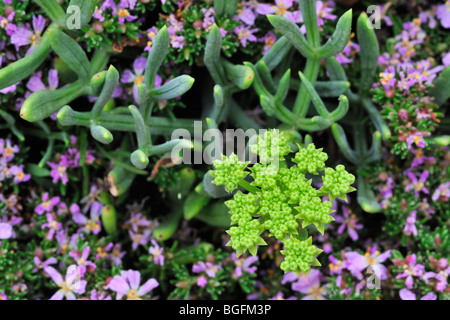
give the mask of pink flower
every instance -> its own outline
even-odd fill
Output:
[[[153,238],[151,242],[152,242],[153,246],[149,248],[149,252],[153,257],[153,262],[162,266],[164,265],[164,259],[163,250]]]
[[[142,300],[142,297],[155,288],[159,286],[158,282],[154,278],[150,279],[141,286],[140,287],[141,276],[139,271],[129,270],[125,271],[121,271],[120,276],[117,274],[105,288],[116,292],[116,299],[119,300],[125,296],[127,300]]]
[[[347,207],[343,206],[342,208],[343,216],[335,216],[335,220],[336,222],[341,224],[339,228],[338,229],[338,234],[342,234],[343,233],[346,228],[348,230],[347,231],[352,240],[354,241],[358,240],[358,233],[355,231],[363,228],[363,225],[358,223],[358,219]]]
[[[413,254],[412,255],[408,255],[405,260],[405,264],[403,266],[404,272],[400,274],[396,277],[396,279],[400,279],[405,278],[405,284],[408,289],[412,289],[414,282],[413,276],[414,277],[421,277],[425,268],[424,265],[420,264],[416,264],[416,256],[417,255]]]
[[[368,267],[372,265],[373,271],[378,272],[377,276],[382,280],[387,279],[387,269],[382,263],[389,258],[391,254],[391,249],[381,254],[375,247],[372,250],[367,252],[363,255],[355,251],[351,252],[347,252],[345,255],[346,259],[346,263],[348,264],[347,268],[351,273],[354,276],[361,280],[363,278],[362,271]]]
[[[45,268],[45,271],[60,288],[49,300],[62,300],[64,297],[68,300],[76,300],[75,294],[84,294],[86,285],[86,280],[81,280],[81,275],[80,268],[72,264],[67,270],[66,275],[64,280],[62,276],[59,272],[57,272],[52,266]]]
[[[2,240],[11,238],[13,233],[11,224],[6,223],[0,223],[0,239]]]
[[[416,295],[411,291],[405,288],[402,288],[399,293],[401,300],[417,300]],[[421,298],[420,300],[436,300],[437,298],[437,296],[433,293],[431,292]]]
[[[237,35],[243,47],[247,47],[247,42],[255,42],[259,39],[253,34],[259,30],[255,28],[254,29],[250,29],[250,27],[246,27],[242,25],[240,25],[234,29],[235,34]]]

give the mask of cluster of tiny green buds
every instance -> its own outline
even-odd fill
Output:
[[[314,197],[310,200],[303,200],[300,202],[300,206],[295,209],[299,211],[299,213],[296,217],[302,220],[302,227],[305,227],[309,225],[315,225],[321,234],[325,233],[323,223],[329,223],[335,219],[329,214],[335,210],[331,209],[333,204],[329,201],[323,201],[318,197]]]
[[[305,175],[299,170],[297,166],[294,166],[288,169],[284,168],[280,169],[279,173],[281,184],[284,190],[284,194],[289,198],[289,204],[297,204],[303,199],[309,200],[313,197],[317,196],[317,190],[311,185],[312,181],[306,179]]]
[[[272,189],[277,187],[277,183],[279,167],[270,164],[268,165],[256,163],[251,169],[254,180],[251,184],[262,188],[263,189]]]
[[[312,245],[312,239],[311,237],[306,240],[302,241],[292,237],[288,239],[284,242],[284,250],[280,251],[285,257],[284,261],[281,263],[280,268],[286,273],[292,271],[298,274],[302,272],[310,272],[310,265],[320,266],[319,261],[314,257],[319,254],[323,251]]]
[[[287,137],[284,132],[281,132],[275,129],[265,131],[263,135],[257,136],[257,143],[250,145],[250,151],[255,154],[258,154],[260,159],[260,163],[266,164],[266,163],[270,162],[276,158],[281,159],[286,155],[291,152],[291,147],[289,146]]]
[[[277,152],[268,154],[266,158],[260,156],[261,163],[254,164],[250,169],[253,181],[249,182],[243,180],[249,172],[245,170],[248,163],[240,162],[234,153],[228,158],[223,155],[223,160],[213,162],[216,170],[212,171],[213,181],[216,185],[225,185],[227,192],[232,192],[240,186],[250,192],[245,194],[240,191],[234,194],[233,199],[225,202],[226,206],[230,209],[232,227],[226,232],[231,236],[228,245],[234,248],[238,257],[248,249],[252,255],[256,255],[258,245],[264,245],[265,241],[261,237],[264,231],[268,229],[268,235],[284,242],[284,251],[285,259],[280,268],[286,272],[309,272],[311,265],[320,266],[315,256],[323,251],[312,245],[312,237],[302,242],[297,238],[300,229],[304,229],[310,225],[314,225],[320,233],[324,234],[324,225],[335,220],[331,215],[333,211],[331,201],[337,197],[346,200],[346,193],[356,190],[350,186],[356,179],[353,175],[345,171],[344,166],[338,165],[335,170],[324,166],[328,156],[320,149],[316,149],[314,144],[310,144],[305,148],[300,145],[293,161],[296,165],[288,167],[288,162],[284,158],[291,150],[282,133],[278,136],[273,133],[277,131],[266,131],[258,140],[257,145],[250,145],[252,151],[260,151],[263,146],[269,150],[274,144],[272,139],[277,139],[280,147]],[[312,185],[312,179],[307,179],[306,174],[317,174],[321,169],[325,171],[322,188],[319,190]],[[279,167],[273,163],[264,163],[265,160],[279,160]],[[331,199],[323,201],[321,197],[326,195]],[[273,158],[282,154],[283,158]]]
[[[215,160],[213,163],[215,170],[211,172],[214,180],[211,182],[218,186],[223,185],[225,186],[226,191],[231,192],[235,190],[238,186],[240,181],[249,174],[243,170],[248,166],[248,162],[243,162],[239,161],[238,156],[234,153],[227,157],[222,154],[222,160]]]
[[[259,236],[264,230],[264,226],[260,224],[259,219],[253,219],[237,226],[232,226],[227,232],[230,236],[230,240],[227,244],[227,246],[231,246],[236,252],[238,257],[248,249],[252,255],[256,255],[258,245],[266,245],[266,242]]]
[[[351,186],[355,181],[355,175],[348,173],[343,165],[337,165],[335,170],[331,168],[325,168],[325,175],[323,178],[323,187],[319,190],[328,193],[330,200],[334,200],[335,198],[339,198],[347,202],[346,192],[347,193],[357,190]]]
[[[224,203],[230,209],[231,217],[231,223],[234,224],[238,223],[241,224],[250,221],[258,209],[258,207],[255,203],[258,197],[252,193],[244,194],[242,192],[238,191],[234,196],[233,200],[229,200]]]
[[[291,234],[297,234],[297,230],[299,225],[295,217],[292,213],[292,209],[289,204],[280,202],[275,205],[271,210],[269,215],[269,219],[265,221],[265,226],[274,237],[280,240],[284,240],[286,237],[288,232]]]
[[[302,148],[299,144],[299,151],[295,155],[293,162],[297,163],[300,171],[304,172],[308,171],[310,173],[317,174],[317,170],[325,170],[325,162],[328,158],[328,155],[324,152],[322,148],[316,149],[314,144],[310,143],[306,148]]]

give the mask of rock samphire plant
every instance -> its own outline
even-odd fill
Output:
[[[324,234],[324,225],[334,220],[330,214],[334,212],[331,201],[337,198],[347,201],[347,193],[356,190],[351,186],[355,181],[355,176],[347,172],[343,165],[337,165],[335,169],[326,166],[327,154],[311,143],[306,146],[298,145],[299,150],[292,156],[290,147],[284,134],[272,129],[259,136],[256,143],[250,146],[252,152],[257,153],[260,157],[260,162],[255,164],[246,172],[249,162],[240,162],[236,154],[214,161],[215,170],[211,174],[215,179],[211,181],[216,185],[224,185],[227,191],[231,192],[240,187],[249,193],[236,192],[232,199],[225,203],[230,210],[232,227],[226,232],[231,236],[228,245],[233,248],[238,256],[248,250],[251,254],[256,255],[258,245],[266,245],[262,234],[267,230],[269,235],[282,242],[284,247],[282,254],[286,257],[279,267],[286,272],[293,271],[297,273],[310,271],[310,265],[320,266],[319,261],[314,257],[323,251],[312,245],[312,238],[308,236],[308,229],[314,228]],[[320,188],[313,186],[311,176],[317,175],[322,179]],[[252,178],[251,182],[246,179],[248,175]],[[323,172],[323,176],[318,173]]]

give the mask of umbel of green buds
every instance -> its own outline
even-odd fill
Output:
[[[310,271],[311,265],[320,266],[316,256],[323,251],[312,245],[312,238],[308,236],[308,231],[316,229],[323,235],[324,226],[335,219],[329,214],[334,212],[331,201],[337,197],[347,201],[346,194],[355,190],[351,185],[355,181],[355,177],[346,171],[344,165],[339,165],[334,169],[326,167],[325,162],[328,158],[327,154],[313,144],[305,146],[298,145],[299,150],[291,157],[287,157],[292,151],[288,135],[277,130],[271,130],[257,137],[257,141],[249,147],[267,162],[260,161],[247,170],[249,163],[240,161],[235,153],[214,162],[215,169],[210,173],[214,178],[213,183],[218,186],[224,185],[227,192],[232,192],[239,187],[249,192],[245,194],[240,190],[235,193],[232,200],[224,202],[230,211],[232,226],[227,232],[230,236],[229,246],[236,250],[238,256],[248,250],[251,254],[256,255],[258,245],[265,245],[264,236],[277,238],[285,245],[281,252],[286,257],[280,267],[285,272],[293,271],[297,273]],[[311,175],[318,175],[324,182],[319,190],[312,185]],[[289,167],[289,158],[294,164]],[[269,148],[271,152],[265,152],[264,148]],[[322,200],[323,196],[328,196],[328,200]],[[248,175],[254,180],[248,179]]]

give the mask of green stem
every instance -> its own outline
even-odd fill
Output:
[[[310,102],[311,99],[304,83],[302,82],[294,105],[293,112],[296,117],[301,118],[305,117],[308,111]],[[320,67],[320,58],[313,58],[307,60],[304,72],[304,75],[313,87],[315,85],[318,75]]]
[[[318,24],[316,9],[316,0],[301,0],[300,3],[301,10],[305,25],[306,29],[306,37],[308,41],[314,48],[318,48],[320,45],[320,34]]]
[[[109,60],[110,54],[106,49],[96,49],[94,53],[91,60],[91,69],[93,74],[95,74],[99,72],[104,70]]]

